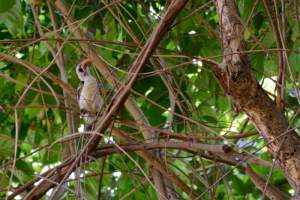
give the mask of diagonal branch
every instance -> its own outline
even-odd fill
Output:
[[[245,169],[245,173],[250,177],[252,181],[256,186],[259,190],[264,191],[265,186],[266,182],[263,178],[259,176],[252,170],[250,166],[246,166]],[[267,197],[270,199],[279,200],[284,200],[289,199],[289,197],[277,188],[271,185],[268,185],[265,192]]]
[[[169,7],[166,13],[152,34],[134,62],[129,70],[129,76],[123,85],[120,86],[120,87],[112,99],[111,103],[108,108],[107,114],[103,116],[97,129],[98,132],[101,132],[110,125],[110,120],[113,116],[119,109],[122,106],[129,95],[131,89],[137,78],[138,74],[141,70],[147,60],[151,55],[157,46],[164,35],[168,30],[168,28],[172,23],[176,16],[179,12],[184,6],[187,2],[187,0],[175,0]],[[94,139],[92,145],[90,146],[92,150],[95,149],[99,141],[95,140]]]
[[[112,85],[116,86],[116,79],[115,79],[113,74],[108,70],[107,71],[108,67],[106,63],[93,49],[90,45],[82,44],[81,43],[82,48],[93,61],[96,66],[100,71],[108,80]],[[140,110],[136,105],[134,101],[130,98],[125,102],[126,107],[128,110],[133,116],[137,122],[142,122],[148,124],[148,122],[146,118]],[[158,192],[160,194],[165,194],[164,190],[160,190],[162,184],[161,183],[161,176],[154,169],[153,173],[154,181],[157,186]],[[66,14],[68,9],[66,7],[62,2],[63,1],[59,1],[55,3],[57,7],[64,15]],[[145,138],[148,140],[150,138],[154,138],[153,135],[152,131],[148,131],[147,129],[141,129]],[[79,29],[74,29],[73,27],[73,31],[76,37],[84,37],[82,33],[81,33]],[[72,19],[69,16],[66,20],[72,29],[73,26],[70,24],[74,24]],[[110,8],[109,4],[105,5],[108,9]],[[165,196],[167,195],[162,195]]]
[[[104,115],[100,118],[99,123],[96,130],[101,133],[108,127],[110,123],[112,118],[118,110],[124,103],[129,95],[130,90],[136,80],[138,74],[147,60],[155,49],[164,35],[168,30],[168,28],[171,24],[179,12],[184,6],[187,2],[187,0],[174,0],[168,9],[165,15],[162,19],[146,44],[141,51],[139,55],[133,64],[129,71],[130,75],[124,85],[122,85],[116,93],[112,100],[112,102],[109,106]],[[41,197],[46,191],[54,186],[53,183],[49,183],[47,180],[43,180],[38,186],[33,189],[36,192],[31,192],[31,194],[25,198],[28,199],[36,199]],[[97,146],[101,138],[100,134],[92,137],[89,143],[85,147],[82,151],[82,154],[89,154],[93,152]],[[61,170],[60,175],[57,174],[53,177],[57,180],[61,180],[68,176],[70,172],[74,170],[74,165],[69,165]],[[189,194],[192,198],[196,198],[198,196],[189,190]],[[42,185],[44,188],[39,189]],[[62,1],[56,1],[57,3]]]
[[[113,73],[109,70],[109,66],[105,60],[97,53],[95,49],[90,43],[80,42],[81,47],[87,55],[92,61],[93,63],[101,73],[113,87],[118,88],[118,83],[117,79]],[[70,15],[69,17],[69,8],[65,5],[63,1],[55,1],[55,5],[65,18],[65,20],[75,36],[83,40],[88,41],[88,40],[80,29],[75,25],[74,21]],[[126,108],[133,117],[138,123],[149,124],[148,120],[132,98],[129,97],[124,104]],[[164,194],[166,193],[160,190],[161,177],[154,169],[153,176],[155,184],[157,184],[158,194]],[[146,129],[140,129],[146,139],[153,138],[153,132]],[[108,3],[105,7],[109,8],[112,5],[118,1],[116,1],[109,4]]]
[[[41,73],[43,69],[34,65],[28,61],[22,60],[10,55],[2,53],[0,53],[0,60],[5,60],[22,66],[29,70],[34,72],[35,73]],[[75,99],[76,93],[72,86],[64,82],[51,73],[46,71],[46,72],[42,73],[44,74],[42,75],[51,80],[56,84],[62,88],[67,93]]]

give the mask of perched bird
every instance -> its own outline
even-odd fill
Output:
[[[91,65],[91,60],[88,58],[80,62],[76,67],[76,71],[77,75],[81,82],[81,83],[77,90],[77,98],[80,110],[80,112],[83,117],[86,124],[85,123],[86,130],[90,130],[97,118],[99,113],[103,107],[104,101],[100,93],[99,88],[100,90],[99,85],[96,79],[90,74],[88,69],[87,67],[90,63]]]

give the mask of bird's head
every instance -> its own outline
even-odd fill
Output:
[[[76,66],[76,71],[78,78],[82,81],[84,81],[84,79],[88,74],[87,66],[90,64],[91,64],[91,60],[88,58],[87,58],[83,60]]]

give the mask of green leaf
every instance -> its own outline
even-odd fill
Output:
[[[28,163],[22,160],[17,160],[16,164],[16,168],[20,170],[28,176],[35,174],[34,173],[34,169],[33,171],[32,165],[31,165]]]
[[[2,160],[12,155],[14,151],[13,152],[14,146],[14,142],[13,138],[10,137],[5,135],[0,135],[0,160]]]
[[[1,13],[5,12],[9,10],[15,5],[16,1],[14,0],[0,0],[0,13]]]
[[[27,78],[28,78],[27,74],[22,73],[18,73],[17,78],[18,81],[24,84],[26,84]],[[17,84],[16,84],[15,87],[15,91],[18,92],[25,87],[23,86],[25,85]]]
[[[0,23],[4,24],[10,33],[15,37],[19,37],[23,35],[23,15],[21,9],[21,4],[19,0],[15,1],[15,3],[13,4],[9,1],[1,0],[0,4],[1,6],[2,2],[9,2],[11,3],[6,3],[9,5],[4,5],[3,8],[2,12],[0,12]],[[1,7],[0,9],[1,11]]]
[[[245,188],[245,186],[242,180],[241,180],[236,176],[234,175],[230,177],[232,181],[232,187],[236,189],[235,190],[238,194],[242,194],[245,193],[247,188]]]
[[[9,182],[9,177],[4,173],[0,171],[0,188],[4,188],[7,187],[7,186]]]

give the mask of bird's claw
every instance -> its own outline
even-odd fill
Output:
[[[87,110],[83,109],[80,109],[80,114],[83,115],[87,114]]]

